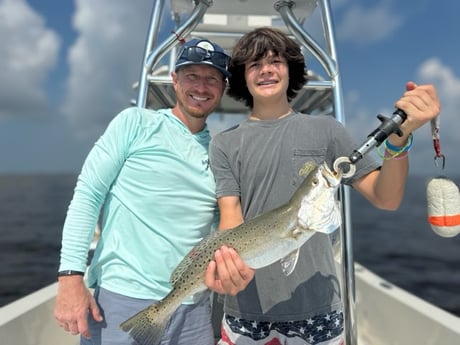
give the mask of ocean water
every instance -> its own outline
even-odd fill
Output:
[[[460,317],[460,235],[453,238],[442,238],[433,232],[426,220],[426,188],[427,178],[419,177],[411,177],[407,185],[405,198],[399,210],[394,212],[377,210],[355,192],[351,191],[354,256],[356,260],[388,281]],[[62,227],[76,180],[76,175],[14,175],[0,177],[0,307],[56,281],[56,273],[58,266]],[[460,178],[451,178],[460,186]]]

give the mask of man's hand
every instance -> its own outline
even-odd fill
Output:
[[[55,303],[54,315],[58,325],[68,332],[74,335],[81,334],[83,337],[90,338],[91,336],[88,325],[88,313],[90,312],[96,321],[102,321],[103,319],[99,309],[93,296],[84,284],[83,277],[79,276],[66,276],[64,277],[59,277],[58,290]]]
[[[247,266],[235,250],[224,245],[215,252],[214,259],[208,266],[205,276],[205,284],[211,290],[220,294],[228,294],[233,296],[244,289],[252,279],[256,271]]]

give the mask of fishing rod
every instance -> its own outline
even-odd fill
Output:
[[[353,152],[349,157],[340,157],[335,160],[333,166],[334,170],[337,171],[340,169],[344,172],[343,177],[349,177],[354,175],[356,169],[355,164],[364,157],[364,155],[374,148],[380,146],[384,140],[388,138],[393,132],[400,136],[404,135],[399,126],[407,119],[407,115],[402,109],[396,109],[390,118],[380,114],[376,116],[381,122],[380,126],[370,133],[365,141],[356,149]],[[343,165],[348,166],[343,170]]]
[[[433,231],[440,236],[445,237],[454,237],[460,233],[460,194],[458,186],[451,180],[443,176],[431,179],[427,186],[427,199],[428,221]],[[380,114],[376,116],[381,122],[380,126],[370,133],[365,141],[347,157],[343,156],[338,158],[334,161],[333,167],[335,171],[344,170],[343,177],[350,177],[354,175],[356,168],[355,164],[365,156],[370,150],[381,145],[384,140],[393,133],[402,136],[403,134],[399,126],[407,119],[407,114],[400,109],[396,109],[391,118],[386,117]],[[439,135],[439,114],[438,117],[431,120],[431,127],[435,157],[434,156],[435,165],[445,169],[445,156],[442,154]],[[344,165],[349,167],[343,168]]]

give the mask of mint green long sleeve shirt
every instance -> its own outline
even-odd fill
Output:
[[[88,249],[102,208],[102,232],[90,266],[88,281],[90,286],[100,286],[114,292],[136,298],[161,299],[171,290],[169,279],[172,271],[193,246],[216,226],[217,210],[214,179],[208,162],[208,145],[211,137],[207,128],[194,135],[169,109],[153,110],[137,108],[128,108],[116,116],[96,143],[84,162],[64,224],[60,265],[59,270],[86,270]]]

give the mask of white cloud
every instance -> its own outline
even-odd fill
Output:
[[[68,59],[70,75],[67,84],[67,95],[62,107],[63,111],[78,134],[88,138],[93,138],[100,135],[114,115],[129,105],[129,101],[133,96],[132,84],[137,80],[140,70],[144,47],[152,5],[151,0],[144,0],[134,3],[123,0],[76,0],[76,10],[73,20],[73,25],[78,37],[74,45],[70,48]]]
[[[341,11],[338,19],[336,29],[337,35],[340,40],[362,44],[366,44],[382,40],[389,36],[399,28],[404,19],[396,12],[391,10],[387,3],[382,2],[372,7],[365,7],[358,5],[354,5],[350,7],[342,5]]]
[[[436,86],[442,106],[442,114],[446,119],[453,120],[458,117],[458,111],[460,104],[460,78],[455,75],[453,70],[448,66],[444,65],[440,59],[436,58],[432,58],[423,62],[420,66],[417,72],[417,78],[423,83],[431,83]]]
[[[56,33],[46,27],[44,18],[32,9],[25,0],[1,0],[0,5],[0,61],[2,61],[2,70],[0,74],[0,116],[42,116],[46,113],[47,105],[47,98],[43,89],[43,85],[49,72],[56,64],[60,43],[59,39]]]

